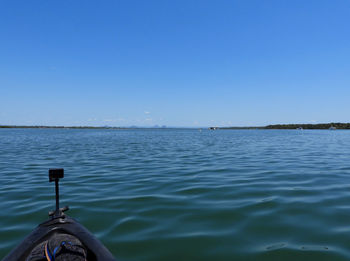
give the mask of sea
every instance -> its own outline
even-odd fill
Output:
[[[89,229],[113,254],[120,261],[236,260],[273,261],[350,260],[350,130],[246,130],[165,129],[0,129],[0,260],[40,223],[48,219],[48,211],[54,209],[55,202],[54,185],[48,179],[48,168],[64,168],[66,177],[60,182],[61,206],[69,205],[71,209],[67,213]]]

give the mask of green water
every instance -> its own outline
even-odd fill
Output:
[[[0,129],[0,260],[36,226],[47,218],[47,212],[54,207],[54,187],[48,182],[47,171],[50,167],[65,167],[65,177],[61,184],[62,205],[69,205],[71,209],[68,214],[77,219],[100,239],[110,250],[118,260],[282,260],[350,260],[350,131],[246,130],[209,131],[187,130],[77,130],[55,129]]]

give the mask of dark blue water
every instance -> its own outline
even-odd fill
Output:
[[[65,167],[65,178],[61,183],[62,205],[70,205],[69,215],[77,219],[100,239],[119,260],[350,260],[350,131],[251,130],[220,130],[216,131],[180,130],[105,130],[41,129],[0,129],[0,258],[4,257],[17,244],[39,223],[47,219],[47,212],[54,207],[54,189],[47,176],[48,167]]]

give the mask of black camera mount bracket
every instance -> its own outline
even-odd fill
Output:
[[[68,208],[70,207],[66,206],[62,208],[59,207],[59,180],[63,178],[64,176],[64,169],[60,168],[56,168],[58,169],[49,169],[49,182],[55,182],[55,186],[56,202],[56,208],[54,211],[50,211],[49,213],[49,217],[50,216],[53,218],[63,217],[65,215],[62,213],[70,209]]]

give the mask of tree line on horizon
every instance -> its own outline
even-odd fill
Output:
[[[262,128],[265,129],[295,129],[299,128],[306,129],[328,129],[332,128],[341,129],[350,129],[350,123],[321,123],[319,124],[283,124],[269,125]]]
[[[211,127],[208,129],[331,129],[350,129],[350,123],[336,123],[332,122],[332,123],[309,124],[277,124],[264,126],[260,126],[252,127],[253,126],[247,127]]]

